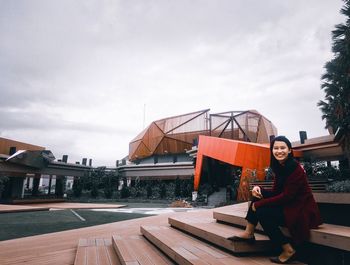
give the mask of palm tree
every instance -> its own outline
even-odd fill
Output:
[[[331,128],[335,133],[338,129],[342,131],[344,137],[341,143],[349,164],[350,162],[350,0],[344,0],[344,5],[340,12],[347,17],[345,24],[338,24],[332,32],[332,38],[333,42],[332,51],[334,55],[333,59],[325,64],[326,73],[322,75],[321,79],[322,81],[321,89],[323,89],[326,95],[324,100],[319,100],[318,105],[322,112],[322,119],[326,119],[326,128]]]

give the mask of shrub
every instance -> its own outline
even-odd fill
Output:
[[[175,181],[175,185],[174,196],[176,197],[180,197],[181,195],[181,181],[178,176]]]
[[[75,197],[80,197],[82,193],[83,188],[83,184],[80,178],[75,177],[73,183],[73,192]]]
[[[4,176],[0,176],[0,198],[2,198],[2,192],[3,192],[5,187],[5,183],[8,181],[8,177]]]
[[[189,180],[183,180],[182,183],[181,192],[183,197],[191,197],[193,189],[193,181]]]
[[[164,182],[160,182],[159,187],[159,197],[162,199],[166,197],[166,186]]]
[[[130,191],[129,187],[128,187],[125,185],[123,185],[121,192],[121,198],[128,198],[130,195]]]
[[[153,197],[152,196],[153,192],[152,189],[152,185],[150,182],[147,186],[146,190],[147,192],[147,198]]]
[[[95,185],[92,186],[91,191],[91,196],[92,198],[96,198],[98,195],[98,186],[96,185],[97,183],[92,183],[95,184]]]
[[[108,199],[112,198],[113,194],[114,191],[112,187],[104,187],[104,194],[107,199]]]
[[[346,180],[342,181],[338,181],[334,182],[327,187],[327,192],[339,192],[337,193],[346,192],[350,192],[350,180]]]
[[[328,166],[323,162],[304,162],[303,165],[304,169],[306,172],[309,178],[326,179],[324,180],[330,179],[334,179],[339,180],[344,179],[344,175],[342,171],[338,168],[333,166]]]

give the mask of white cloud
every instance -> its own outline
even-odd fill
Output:
[[[144,1],[67,1],[46,1],[42,0],[24,1],[0,1],[0,109],[2,113],[0,128],[1,136],[45,146],[57,156],[68,154],[72,161],[79,160],[83,157],[93,158],[96,164],[114,165],[116,160],[128,155],[128,142],[142,130],[144,105],[146,110],[146,125],[156,119],[209,108],[214,112],[255,109],[272,121],[282,133],[294,140],[298,139],[298,130],[306,130],[310,138],[326,134],[320,112],[315,104],[324,96],[319,86],[324,63],[331,58],[331,30],[344,19],[339,13],[343,1],[303,1],[299,0],[235,1],[188,1],[162,0]]]

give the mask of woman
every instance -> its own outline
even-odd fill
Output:
[[[309,238],[311,228],[316,228],[322,223],[317,205],[314,199],[304,170],[298,162],[294,160],[290,141],[285,136],[278,136],[273,139],[270,146],[271,156],[270,166],[274,174],[274,181],[272,190],[264,189],[258,186],[254,186],[252,190],[253,199],[246,216],[247,224],[245,231],[241,234],[230,239],[237,241],[255,242],[254,229],[259,221],[264,231],[275,244],[281,246],[283,250],[281,254],[277,257],[271,258],[271,262],[283,264],[290,262],[295,258],[296,251],[291,243],[300,243]],[[283,235],[279,227],[286,226],[291,234],[292,240]]]

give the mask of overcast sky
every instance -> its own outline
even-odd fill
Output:
[[[294,140],[299,140],[298,130],[306,130],[309,138],[328,134],[321,119],[321,113],[316,104],[325,95],[320,89],[320,77],[324,72],[323,66],[331,57],[331,32],[336,24],[343,22],[345,18],[338,13],[344,2],[340,0],[214,0],[120,0],[0,0],[0,136],[46,147],[58,158],[67,153],[70,162],[81,161],[82,157],[92,158],[95,166],[103,165],[114,166],[116,160],[128,155],[129,142],[143,129],[145,116],[145,125],[162,118],[210,108],[212,113],[235,110],[255,109],[273,122],[280,133]]]

